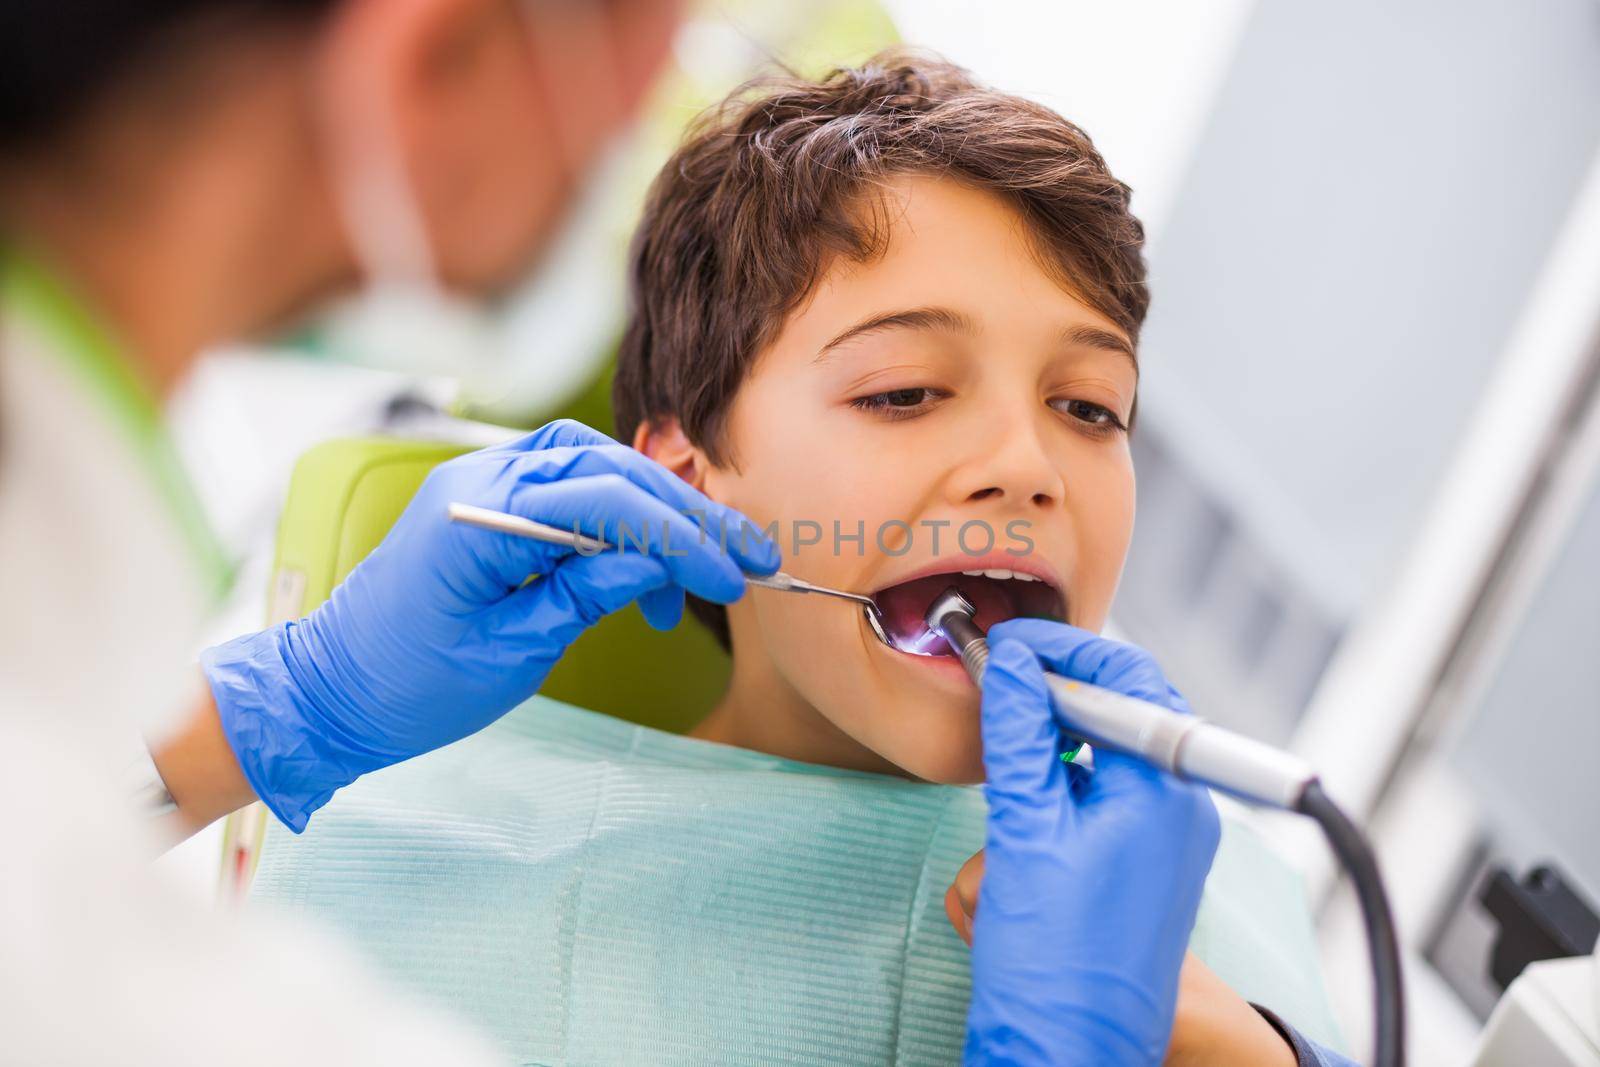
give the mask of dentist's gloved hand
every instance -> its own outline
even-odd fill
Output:
[[[1056,673],[1175,708],[1188,710],[1147,652],[1060,623],[1012,619],[989,630],[990,656],[983,682],[982,724],[989,810],[984,874],[972,932],[972,990],[965,1060],[968,1064],[1153,1065],[1161,1063],[1172,1029],[1180,969],[1221,828],[1208,792],[1122,755],[1095,750],[1093,771],[1062,761],[1062,734],[1050,711],[1041,662]]]
[[[712,602],[732,602],[745,591],[742,569],[770,574],[780,563],[777,548],[736,512],[711,501],[648,458],[576,422],[555,422],[519,440],[450,460],[432,472],[386,539],[309,617],[215,647],[201,657],[226,735],[255,794],[296,833],[333,792],[366,772],[396,763],[472,734],[531,696],[572,641],[599,618],[636,600],[652,626],[667,630],[680,620],[686,590]],[[594,555],[447,521],[446,508],[453,500],[490,508],[619,543],[619,522],[630,531],[626,551]],[[649,531],[648,555],[632,547],[642,530]]]

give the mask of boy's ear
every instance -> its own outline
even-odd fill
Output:
[[[673,416],[642,422],[635,432],[632,443],[635,449],[657,462],[698,490],[704,491],[708,464],[703,452],[689,441],[678,420]]]

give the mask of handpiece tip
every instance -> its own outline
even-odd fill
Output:
[[[954,585],[944,591],[934,600],[925,614],[924,621],[933,630],[944,636],[944,621],[952,613],[959,613],[970,619],[975,616],[976,610]]]
[[[976,608],[952,585],[938,596],[930,606],[925,616],[926,625],[943,639],[960,658],[974,684],[980,684],[989,657],[983,632],[975,623]]]

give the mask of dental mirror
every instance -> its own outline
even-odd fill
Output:
[[[592,554],[612,548],[607,542],[510,514],[454,501],[446,510],[451,522],[483,528],[543,542],[577,548]],[[753,586],[789,593],[813,593],[859,603],[874,635],[890,648],[899,648],[886,631],[881,610],[871,597],[814,584],[780,571],[770,575],[745,575],[747,583]]]

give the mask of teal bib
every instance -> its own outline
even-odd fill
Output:
[[[391,977],[480,1025],[521,1064],[952,1064],[960,1061],[969,988],[968,953],[944,917],[943,896],[959,866],[983,844],[985,809],[980,792],[807,765],[651,730],[537,698],[474,738],[365,778],[340,793],[300,838],[273,824],[252,891],[255,902],[310,914],[343,930]],[[1191,947],[1241,994],[1276,1010],[1311,1037],[1335,1042],[1300,884],[1247,830],[1227,824]]]

